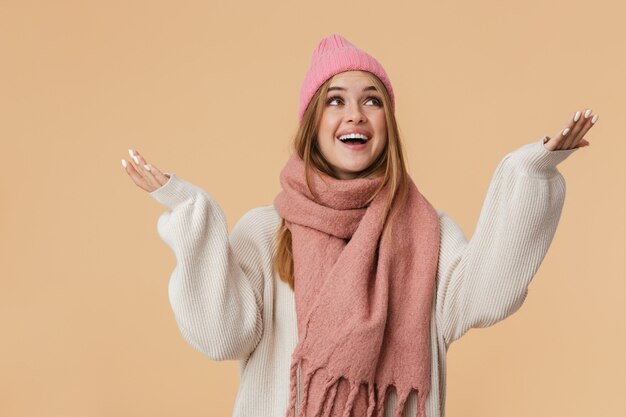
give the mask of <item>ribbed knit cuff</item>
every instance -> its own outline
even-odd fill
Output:
[[[558,174],[557,165],[564,160],[570,155],[581,148],[576,148],[564,150],[549,150],[545,148],[544,143],[548,137],[544,136],[538,140],[525,145],[516,151],[512,153],[511,157],[515,160],[522,169],[531,176],[549,178]]]
[[[177,206],[185,201],[194,199],[197,195],[199,191],[196,186],[180,179],[173,173],[166,172],[164,173],[170,176],[168,181],[160,187],[149,193],[150,196],[160,203],[173,210]]]

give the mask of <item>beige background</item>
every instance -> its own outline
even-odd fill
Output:
[[[493,172],[503,155],[562,127],[576,110],[592,107],[600,120],[587,136],[592,144],[558,165],[567,182],[567,197],[557,235],[520,311],[490,329],[472,330],[449,350],[447,415],[453,417],[626,415],[623,394],[626,365],[624,256],[626,168],[623,120],[626,109],[625,7],[619,2],[545,1],[508,2],[496,1],[395,2],[385,5],[378,1],[344,2],[57,1],[0,0],[0,133],[3,174],[1,178],[0,416],[230,416],[238,382],[236,362],[212,362],[186,344],[177,330],[167,297],[167,282],[175,264],[174,256],[157,235],[156,220],[165,209],[132,183],[119,164],[129,148],[138,149],[152,163],[204,188],[218,199],[231,226],[250,208],[271,203],[279,188],[278,176],[296,125],[298,91],[313,49],[320,39],[336,31],[377,57],[385,65],[397,95],[397,115],[406,144],[411,175],[432,204],[447,211],[471,237]]]

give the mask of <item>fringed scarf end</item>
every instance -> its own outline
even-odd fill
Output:
[[[340,378],[339,376],[333,376],[328,379],[325,384],[323,390],[322,398],[318,405],[312,417],[330,416],[337,391],[337,384]],[[309,397],[309,387],[314,374],[319,370],[323,368],[321,367],[306,370],[303,380],[302,397],[298,417],[305,417],[305,413],[308,405]]]
[[[394,413],[394,417],[402,417],[404,412],[404,407],[408,397],[411,391],[410,389],[407,390],[398,392],[396,389],[397,396],[397,400],[396,407]]]
[[[295,417],[295,408],[297,396],[297,371],[299,364],[299,360],[293,360],[290,370],[290,384],[291,388],[290,393],[290,399],[287,413],[286,417]]]
[[[371,384],[368,384],[368,391],[369,395],[368,400],[368,408],[366,413],[366,417],[373,417],[375,409],[376,403],[375,391],[373,383],[369,383]]]
[[[417,411],[417,417],[426,417],[426,405],[427,395],[429,391],[430,390],[421,389],[417,391],[418,398]]]
[[[361,383],[356,383],[350,382],[350,387],[351,387],[345,408],[344,412],[343,417],[350,417],[354,402],[355,399],[358,392],[360,388]]]
[[[306,414],[309,400],[309,388],[314,374],[323,367],[305,370],[302,379],[302,385],[301,400],[298,404],[297,417],[328,417],[332,415],[339,415],[337,410],[333,413],[339,384],[341,379],[346,379],[349,384],[350,388],[346,402],[341,413],[341,417],[350,417],[352,413],[356,399],[362,385],[365,385],[367,394],[367,409],[365,417],[384,417],[388,388],[395,384],[389,384],[383,387],[378,387],[374,382],[355,382],[342,375],[328,377],[325,381],[321,398],[317,404],[313,405],[314,409],[313,414]],[[393,417],[404,417],[404,409],[410,393],[415,389],[417,396],[417,408],[416,417],[426,417],[426,398],[428,390],[415,388],[401,389],[396,388],[397,400]],[[292,365],[291,370],[292,385],[291,394],[287,417],[296,417],[297,389],[297,370],[302,360],[295,360]]]
[[[379,391],[379,395],[381,391],[382,392],[382,398],[376,400],[376,417],[383,417],[385,408],[385,403],[387,392],[389,385],[388,385],[384,387]]]

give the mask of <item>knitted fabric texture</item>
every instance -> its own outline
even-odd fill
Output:
[[[294,285],[298,335],[298,342],[293,352],[290,373],[290,398],[287,417],[296,416],[297,372],[299,367],[302,378],[302,395],[297,416],[318,417],[382,416],[388,388],[395,388],[398,400],[394,417],[401,417],[409,393],[414,389],[418,396],[418,417],[425,417],[425,404],[431,381],[430,321],[439,252],[440,234],[437,212],[410,179],[407,202],[395,218],[391,236],[383,235],[387,222],[380,223],[390,186],[386,185],[371,203],[366,202],[382,183],[383,177],[341,180],[311,171],[310,177],[312,189],[320,197],[316,202],[306,186],[304,162],[294,151],[279,175],[283,190],[274,198],[274,206],[291,233],[294,265]]]
[[[376,59],[366,52],[360,49],[339,34],[333,33],[319,42],[313,52],[310,64],[301,86],[299,104],[298,118],[300,122],[311,99],[318,89],[325,81],[338,73],[353,70],[359,70],[371,72],[379,78],[385,86],[390,96],[392,111],[395,107],[395,101],[394,92],[390,81],[383,67]]]

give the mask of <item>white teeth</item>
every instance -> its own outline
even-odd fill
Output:
[[[339,140],[350,139],[354,139],[358,138],[366,140],[369,139],[365,135],[357,133],[349,133],[351,134],[346,134],[341,136],[338,138]]]

